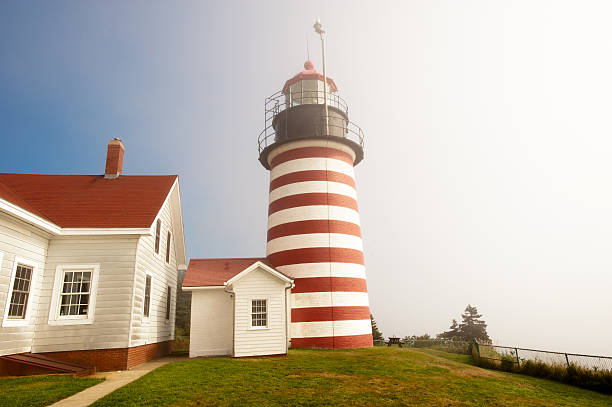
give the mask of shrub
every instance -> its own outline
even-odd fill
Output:
[[[553,380],[607,394],[612,394],[612,371],[578,366],[574,364],[548,364],[543,361],[537,359],[533,360],[521,360],[520,365],[516,366],[515,361],[511,355],[503,355],[500,360],[490,359],[481,357],[479,362],[476,356],[474,359],[479,366],[485,368],[519,373],[535,377]]]
[[[504,371],[511,372],[514,370],[515,358],[510,355],[505,355],[501,357],[501,362],[500,369]]]

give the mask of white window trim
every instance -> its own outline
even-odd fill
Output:
[[[167,266],[171,264],[172,260],[171,252],[172,248],[172,232],[170,226],[166,231],[166,236],[165,247],[166,251],[164,254],[163,261],[164,259],[164,265]]]
[[[172,309],[172,298],[171,296],[169,305],[170,311],[168,314],[170,317],[166,319],[165,316],[167,314],[164,314],[164,319],[167,324],[170,324],[173,318]],[[168,295],[168,288],[170,288],[171,294],[172,296],[176,297],[176,289],[169,284],[167,284],[166,287],[166,296]],[[168,303],[167,298],[167,296],[166,299],[166,304]]]
[[[143,321],[149,321],[151,320],[153,300],[154,286],[154,277],[152,273],[148,271],[145,271],[145,276],[142,295],[143,301],[141,311],[141,313]],[[147,275],[151,277],[151,290],[149,300],[149,315],[145,316],[144,310],[144,306],[146,299],[146,279]]]
[[[12,269],[5,307],[4,318],[3,316],[2,327],[26,326],[34,323],[33,319],[32,308],[33,308],[32,299],[34,296],[36,284],[38,277],[38,263],[31,260],[15,256]],[[10,303],[12,296],[14,281],[18,264],[21,264],[27,266],[32,267],[32,278],[30,284],[30,289],[26,306],[26,316],[22,319],[9,319],[8,315]],[[2,256],[0,252],[0,265],[2,260]]]
[[[96,306],[97,288],[100,268],[100,264],[89,264],[81,265],[68,264],[66,265],[58,265],[56,269],[54,281],[52,299],[49,314],[48,325],[72,325],[93,324],[95,314]],[[71,270],[92,270],[92,275],[90,291],[90,300],[87,316],[60,316],[60,300],[61,296],[65,271]]]
[[[248,304],[249,327],[248,329],[249,331],[254,330],[254,331],[265,330],[269,330],[270,328],[270,299],[267,297],[254,297],[249,299]],[[266,326],[252,326],[252,302],[256,300],[266,300]]]
[[[153,253],[155,257],[163,261],[165,260],[165,258],[162,254],[163,244],[163,225],[164,223],[160,216],[155,219],[152,229],[153,245]],[[158,219],[160,222],[160,244],[158,252],[155,251],[156,231],[157,223]]]

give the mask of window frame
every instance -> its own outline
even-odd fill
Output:
[[[51,304],[49,312],[48,325],[70,325],[93,324],[95,316],[98,282],[100,271],[100,264],[65,264],[56,266]],[[64,277],[66,272],[71,272],[73,271],[91,271],[89,302],[87,315],[60,315],[61,299],[63,292]]]
[[[172,234],[169,228],[167,232],[166,249],[166,255],[165,260],[168,265],[170,263],[171,255],[170,257],[171,243]]]
[[[2,322],[2,327],[25,326],[32,324],[32,301],[35,285],[38,279],[38,269],[39,271],[38,263],[29,259],[23,258],[16,255],[14,258],[6,300],[4,314]],[[14,284],[17,268],[19,264],[32,268],[32,277],[30,283],[30,290],[28,294],[28,299],[26,303],[26,312],[23,318],[8,318],[8,314],[13,291]],[[2,259],[2,253],[0,253],[0,266]]]
[[[143,289],[143,293],[142,295],[143,301],[142,316],[143,320],[150,320],[151,316],[152,305],[153,287],[153,276],[150,272],[145,272],[145,279]],[[150,280],[150,288],[148,306],[148,312],[145,316],[146,293],[147,283],[148,277]]]
[[[165,321],[170,323],[171,319],[171,308],[172,302],[171,304],[172,294],[172,287],[169,285],[167,285],[166,298],[166,308]]]
[[[259,297],[257,298],[253,298],[249,299],[248,305],[249,321],[249,330],[263,330],[270,329],[269,323],[270,319],[269,312],[270,314],[270,309],[269,305],[270,303],[269,298],[263,298]],[[253,316],[254,314],[252,310],[254,300],[255,301],[265,301],[266,309],[266,326],[253,326]]]
[[[155,223],[156,224],[154,238],[154,252],[156,255],[160,255],[161,237],[162,222],[160,218],[158,218]]]

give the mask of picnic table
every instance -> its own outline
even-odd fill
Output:
[[[398,337],[389,337],[389,339],[387,343],[387,346],[392,346],[390,345],[396,344],[400,346],[398,347],[402,347],[402,343],[400,338]]]

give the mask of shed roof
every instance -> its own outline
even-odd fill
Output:
[[[0,198],[59,226],[65,228],[147,228],[151,226],[177,178],[177,175],[122,175],[114,179],[108,179],[101,175],[53,175],[0,173]]]
[[[191,259],[189,263],[182,287],[189,287],[223,286],[225,283],[258,261],[264,264],[280,274],[285,275],[274,268],[267,258],[215,258],[211,259]]]

